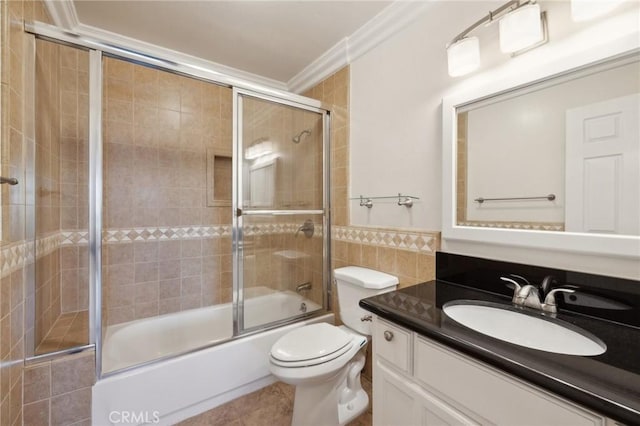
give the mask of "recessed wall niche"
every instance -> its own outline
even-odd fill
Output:
[[[222,149],[207,149],[207,207],[214,207],[231,206],[232,192],[232,155],[231,151]]]

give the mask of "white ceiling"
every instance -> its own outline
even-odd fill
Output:
[[[73,0],[80,24],[88,25],[181,52],[282,82],[286,82],[342,39],[349,36],[393,2],[387,1],[200,1],[185,0],[159,1]]]

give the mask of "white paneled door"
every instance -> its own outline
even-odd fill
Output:
[[[566,193],[565,229],[570,232],[601,233],[632,235],[640,235],[640,94],[634,94],[569,110],[566,113]]]

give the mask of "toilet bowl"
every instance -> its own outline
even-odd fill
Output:
[[[339,327],[325,323],[314,324],[298,328],[288,333],[277,341],[272,347],[269,359],[271,373],[283,382],[296,386],[292,425],[334,426],[346,424],[365,411],[369,403],[369,399],[360,382],[360,374],[364,366],[366,357],[367,336],[371,334],[371,316],[358,306],[359,299],[394,290],[398,282],[396,277],[380,272],[358,267],[347,267],[334,270],[337,286],[341,317],[345,325]]]

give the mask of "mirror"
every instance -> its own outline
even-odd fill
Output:
[[[566,74],[457,108],[457,188],[456,223],[461,226],[469,226],[626,235],[640,235],[640,64],[639,55],[635,54]]]
[[[256,162],[249,167],[249,185],[250,199],[245,201],[245,205],[257,208],[273,208],[275,204],[276,171],[277,156],[264,161]]]
[[[640,259],[640,192],[637,185],[640,180],[640,112],[640,41],[635,37],[622,37],[592,48],[556,56],[531,58],[504,69],[491,70],[465,82],[443,99],[443,212],[442,237],[444,241],[458,241]],[[616,142],[621,136],[626,142]]]

